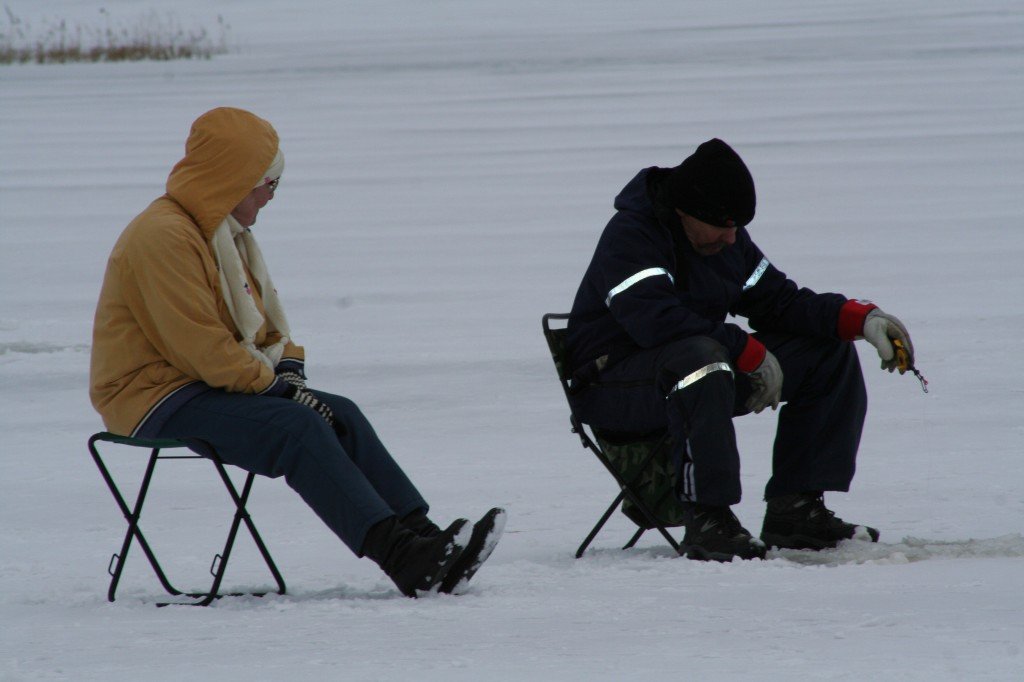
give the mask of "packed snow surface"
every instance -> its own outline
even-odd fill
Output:
[[[1024,6],[1014,0],[865,2],[475,1],[292,2],[183,0],[172,4],[182,26],[229,24],[228,53],[207,61],[0,66],[0,680],[489,680],[766,679],[1017,680],[1024,669],[1024,348]],[[222,599],[210,608],[154,608],[164,596],[136,546],[115,603],[106,602],[107,566],[126,525],[86,451],[86,437],[103,428],[86,397],[92,315],[108,253],[123,226],[161,192],[194,117],[219,104],[247,108],[275,123],[288,161],[280,189],[255,226],[297,338],[308,349],[310,384],[355,398],[444,522],[501,504],[510,511],[505,537],[464,595],[406,600],[370,561],[354,558],[281,480],[258,479],[249,508],[289,584],[287,596]],[[880,528],[881,544],[854,542],[824,553],[773,551],[765,562],[701,563],[678,558],[652,533],[626,552],[630,523],[618,512],[581,561],[572,552],[617,491],[612,480],[569,432],[566,407],[539,329],[543,312],[566,312],[619,189],[643,166],[673,166],[711,136],[726,139],[746,159],[758,183],[758,212],[750,233],[775,264],[805,287],[873,300],[909,325],[931,393],[924,395],[914,377],[880,373],[872,347],[859,343],[871,401],[853,491],[825,498],[841,517]],[[141,524],[175,582],[202,589],[232,511],[206,462],[172,462],[159,469]],[[85,26],[166,11],[155,1],[7,0],[9,13],[38,27],[62,18]],[[775,414],[738,419],[745,495],[736,512],[749,529],[760,530]],[[226,587],[266,588],[271,581],[244,534],[231,561]],[[110,459],[130,498],[141,475],[142,452],[110,449]]]

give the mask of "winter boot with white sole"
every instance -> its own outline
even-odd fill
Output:
[[[468,520],[460,519],[436,535],[425,537],[406,527],[395,517],[391,517],[371,527],[363,546],[363,554],[375,561],[394,582],[401,592],[408,597],[416,597],[436,590],[462,555],[471,538],[471,531]]]
[[[814,491],[787,495],[769,499],[760,538],[770,547],[819,550],[836,547],[841,540],[854,539],[877,542],[880,532],[874,528],[848,523],[835,516],[834,512],[825,507],[822,492]]]

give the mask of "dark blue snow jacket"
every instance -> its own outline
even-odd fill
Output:
[[[734,365],[747,348],[749,336],[739,325],[725,322],[727,315],[746,317],[751,329],[838,338],[839,315],[848,298],[834,293],[819,294],[797,285],[767,260],[743,227],[738,228],[735,243],[714,256],[701,256],[693,250],[673,211],[655,210],[653,185],[667,172],[659,167],[642,170],[615,199],[616,213],[605,228],[575,298],[568,324],[567,343],[570,371],[580,377],[591,376],[595,360],[607,356],[599,365],[607,366],[635,352],[693,336],[708,336],[720,342],[728,351]]]

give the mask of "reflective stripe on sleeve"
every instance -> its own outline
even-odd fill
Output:
[[[743,287],[743,291],[746,291],[756,285],[767,269],[770,263],[767,258],[762,258],[762,259],[754,271],[746,281]]]
[[[732,369],[728,363],[724,362],[718,362],[710,364],[699,369],[686,376],[674,386],[671,389],[666,397],[667,400],[675,392],[683,389],[695,383],[715,371],[727,371],[731,374],[733,373]]]
[[[674,283],[672,275],[665,268],[648,268],[637,273],[631,276],[610,290],[605,302],[608,307],[613,297],[642,280],[651,277],[661,275],[665,275]]]

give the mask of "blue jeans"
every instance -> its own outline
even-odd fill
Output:
[[[212,390],[196,396],[176,411],[161,428],[159,437],[201,441],[212,446],[224,462],[258,474],[274,478],[282,476],[338,537],[359,556],[367,532],[375,523],[394,515],[402,517],[418,509],[427,510],[429,506],[383,445],[371,425],[353,401],[346,398],[319,391],[312,392],[334,411],[338,429],[333,429],[313,410],[289,399]],[[202,453],[201,444],[192,449]]]

